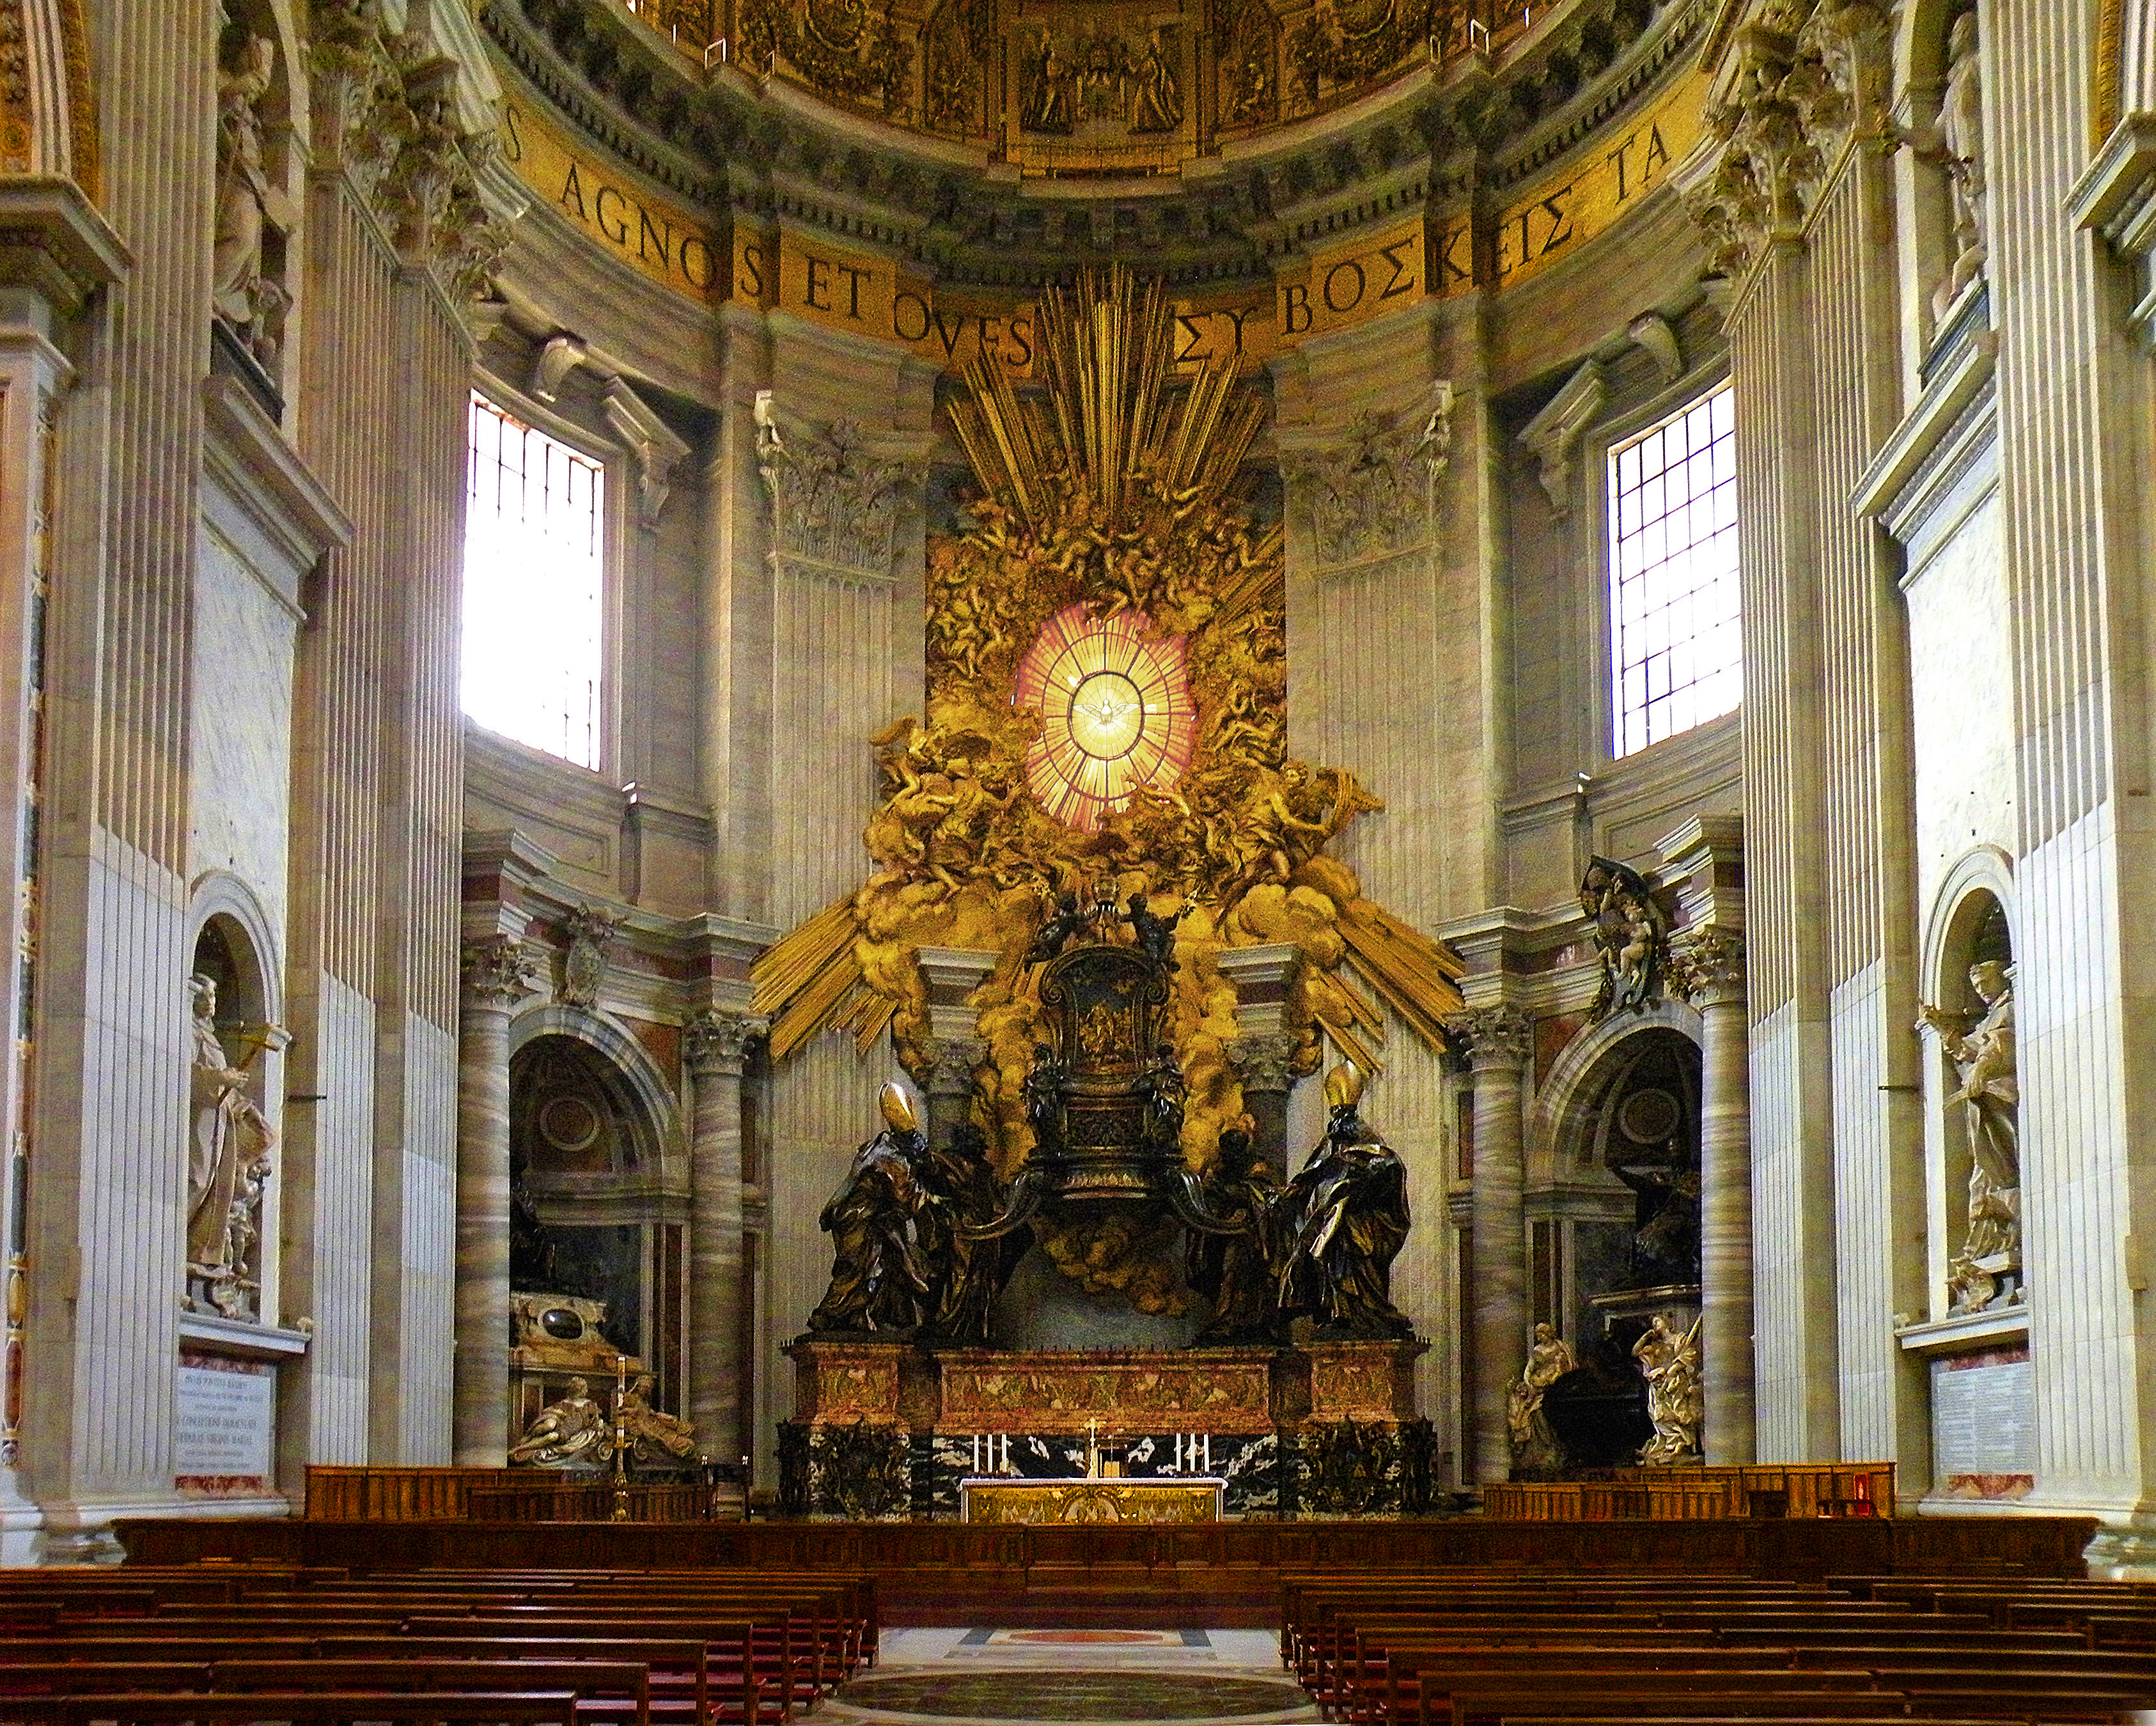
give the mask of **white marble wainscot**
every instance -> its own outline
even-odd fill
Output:
[[[223,1515],[288,1514],[291,1506],[277,1486],[276,1462],[280,1365],[304,1356],[311,1339],[307,1333],[237,1321],[210,1314],[189,1314],[179,1319],[179,1347],[173,1408],[173,1488],[184,1501]]]
[[[2034,1488],[2038,1462],[2035,1383],[2025,1309],[1964,1314],[1902,1327],[1896,1333],[1901,1349],[1924,1361],[1929,1401],[1930,1482],[1918,1507],[1923,1514],[1974,1511],[2027,1496]]]

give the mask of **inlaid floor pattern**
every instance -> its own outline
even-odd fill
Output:
[[[1280,1667],[1275,1639],[1268,1633],[1240,1630],[982,1628],[886,1631],[880,1664],[840,1689],[829,1708],[834,1719],[942,1726],[955,1721],[1012,1726],[1034,1722],[1132,1723],[1167,1721],[1238,1726],[1317,1720],[1317,1712]]]

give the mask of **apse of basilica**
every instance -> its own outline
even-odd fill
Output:
[[[2149,880],[2152,344],[2156,344],[2156,18],[2140,0],[0,0],[0,747],[15,797],[0,833],[7,926],[0,1555],[14,1563],[109,1559],[116,1517],[284,1514],[316,1467],[586,1469],[618,1448],[651,1478],[701,1477],[778,1515],[982,1518],[1006,1477],[1213,1482],[1229,1516],[1454,1513],[1491,1485],[1627,1466],[1892,1462],[1902,1514],[2092,1514],[2098,1570],[2156,1563],[2152,1062],[2137,883]]]

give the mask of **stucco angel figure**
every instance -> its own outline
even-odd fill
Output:
[[[1311,1316],[1322,1336],[1405,1337],[1413,1328],[1389,1298],[1389,1266],[1407,1237],[1409,1224],[1404,1167],[1396,1154],[1376,1139],[1356,1113],[1365,1078],[1350,1062],[1327,1076],[1325,1094],[1332,1109],[1325,1136],[1279,1199],[1275,1227],[1283,1257],[1278,1272],[1278,1303],[1283,1319]]]
[[[1958,1308],[1984,1305],[1998,1293],[1997,1276],[2019,1268],[2020,1217],[2017,1062],[2011,968],[1998,960],[1981,960],[1969,968],[1969,981],[1985,1010],[1972,1024],[1966,1017],[1926,1006],[1920,1021],[1938,1032],[1944,1052],[1954,1063],[1960,1086],[1946,1101],[1964,1105],[1971,1161],[1965,1238],[1956,1260]]]
[[[590,1396],[587,1380],[578,1375],[568,1379],[564,1397],[542,1409],[527,1429],[522,1440],[507,1452],[510,1462],[553,1467],[595,1467],[609,1437],[608,1419],[598,1402]]]
[[[234,1316],[245,1303],[242,1286],[250,1268],[248,1250],[258,1234],[251,1211],[271,1170],[271,1155],[279,1137],[269,1119],[246,1093],[251,1078],[245,1068],[231,1064],[216,1027],[217,983],[199,973],[190,979],[192,1061],[187,1255],[188,1273],[209,1284],[209,1298],[218,1309]]]
[[[1681,1335],[1676,1333],[1670,1314],[1658,1313],[1631,1350],[1646,1385],[1649,1417],[1655,1434],[1639,1452],[1641,1465],[1671,1465],[1693,1460],[1697,1455],[1704,1407],[1698,1347],[1699,1320]]]
[[[807,1323],[811,1332],[911,1334],[922,1324],[932,1283],[916,1229],[917,1215],[925,1201],[918,1174],[927,1141],[904,1088],[891,1082],[883,1086],[879,1102],[886,1127],[858,1150],[845,1181],[819,1216],[819,1227],[833,1237],[834,1262],[829,1288]]]
[[[1507,1413],[1515,1467],[1524,1472],[1547,1472],[1563,1466],[1563,1449],[1543,1410],[1548,1390],[1563,1375],[1575,1370],[1576,1363],[1568,1345],[1548,1321],[1536,1324],[1533,1339],[1520,1378],[1508,1389]]]

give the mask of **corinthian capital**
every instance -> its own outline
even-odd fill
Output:
[[[461,951],[462,985],[466,1000],[475,1005],[506,1010],[532,989],[535,968],[532,956],[521,941],[504,934],[465,941]]]
[[[1885,12],[1874,0],[1768,0],[1731,39],[1735,64],[1722,100],[1710,106],[1704,120],[1714,149],[1712,170],[1690,194],[1691,213],[1707,234],[1717,269],[1732,277],[1741,274],[1768,239],[1799,230],[1842,146],[1852,136],[1886,136],[1891,47]]]
[[[989,1056],[987,1042],[976,1037],[957,1037],[930,1039],[927,1048],[931,1064],[923,1083],[931,1094],[941,1097],[963,1097],[972,1093],[975,1072]]]
[[[1362,412],[1350,423],[1344,441],[1334,448],[1297,455],[1287,464],[1287,475],[1306,504],[1318,563],[1327,566],[1350,564],[1374,555],[1399,551],[1427,538],[1434,519],[1436,484],[1449,467],[1453,391],[1449,381],[1432,384],[1426,400],[1411,414]]]
[[[1297,1046],[1296,1039],[1282,1032],[1240,1036],[1229,1044],[1228,1053],[1245,1091],[1286,1093],[1293,1084],[1294,1076],[1291,1064]]]
[[[1713,926],[1683,931],[1673,939],[1672,984],[1694,1006],[1702,1006],[1727,1001],[1743,1002],[1745,996],[1745,950],[1743,932]]]
[[[1468,1009],[1445,1020],[1444,1027],[1457,1044],[1462,1045],[1475,1071],[1504,1068],[1518,1068],[1525,1065],[1532,1051],[1532,1022],[1517,1009],[1506,1003]]]
[[[837,570],[887,579],[892,566],[895,535],[902,512],[916,491],[920,476],[901,464],[873,455],[858,423],[841,417],[820,427],[781,428],[777,406],[767,391],[759,396],[756,411],[758,466],[769,498],[773,553]]]
[[[692,1014],[683,1023],[685,1057],[692,1073],[698,1076],[739,1075],[749,1047],[767,1032],[768,1021],[760,1017],[708,1006]]]

